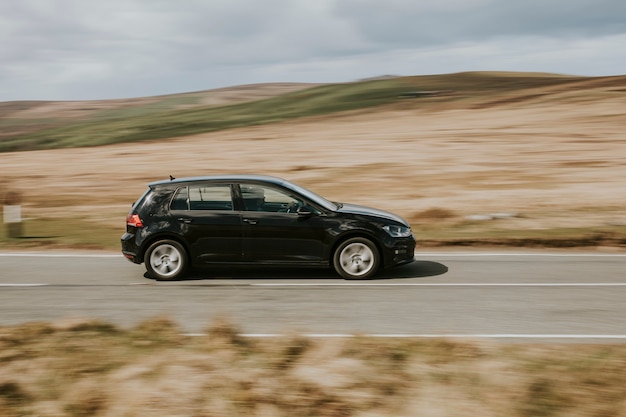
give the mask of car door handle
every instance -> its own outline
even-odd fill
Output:
[[[255,225],[257,224],[257,220],[245,218],[243,220],[244,222],[249,224],[251,225]]]
[[[177,219],[179,221],[187,224],[192,223],[192,219],[190,218],[181,217]]]

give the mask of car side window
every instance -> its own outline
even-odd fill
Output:
[[[171,210],[189,210],[188,190],[187,187],[182,187],[177,190],[174,197],[171,202],[170,207]]]
[[[229,184],[218,184],[214,185],[199,185],[180,188],[172,201],[172,210],[200,210],[223,211],[233,211],[233,204],[231,194],[231,188]]]
[[[269,187],[253,185],[241,185],[241,194],[244,204],[244,210],[249,211],[273,212],[296,213],[298,209],[304,205],[303,201],[283,191]]]

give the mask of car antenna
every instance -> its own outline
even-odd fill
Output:
[[[176,178],[175,177],[174,178],[171,174],[169,177],[171,182],[172,181]]]

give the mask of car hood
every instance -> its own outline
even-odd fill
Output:
[[[341,213],[347,213],[352,214],[372,216],[394,221],[402,224],[409,227],[408,222],[401,217],[392,213],[385,211],[369,207],[351,204],[343,204],[337,211]]]

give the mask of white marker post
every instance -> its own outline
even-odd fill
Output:
[[[4,216],[4,222],[7,228],[7,234],[9,238],[17,238],[22,236],[22,230],[21,199],[20,193],[14,192],[8,192],[5,197],[3,209]]]

